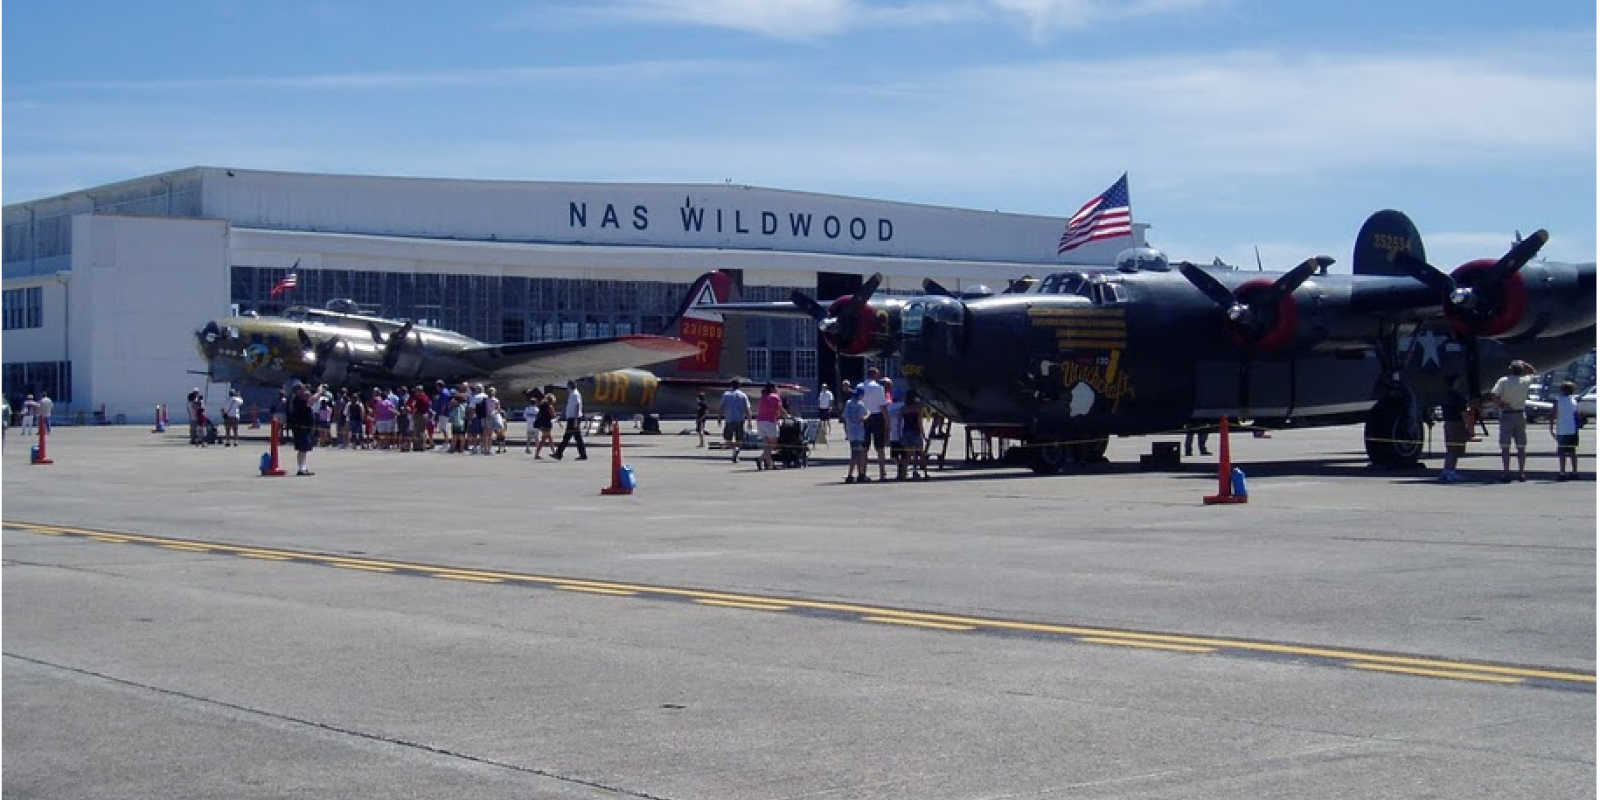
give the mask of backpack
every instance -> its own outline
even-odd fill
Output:
[[[487,396],[485,398],[478,400],[474,408],[475,414],[480,419],[488,417],[487,404]]]

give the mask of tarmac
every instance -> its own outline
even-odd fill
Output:
[[[499,456],[316,449],[308,476],[261,477],[262,432],[236,448],[188,446],[185,431],[123,426],[57,428],[39,466],[13,428],[1,456],[5,798],[579,798],[726,799],[1595,797],[1596,507],[1593,431],[1584,430],[1581,481],[1556,482],[1552,440],[1536,428],[1527,482],[1501,483],[1493,441],[1472,444],[1461,484],[1439,484],[1437,449],[1424,470],[1382,471],[1366,464],[1358,427],[1278,431],[1271,439],[1231,438],[1233,461],[1249,475],[1247,504],[1205,505],[1220,489],[1214,455],[1162,470],[1141,470],[1138,457],[1169,436],[1112,440],[1109,461],[1054,476],[964,464],[960,429],[931,481],[844,484],[845,446],[816,446],[809,468],[757,471],[748,450],[738,463],[666,421],[663,435],[623,434],[621,455],[639,481],[632,495],[601,494],[612,482],[610,440],[590,436],[588,461],[533,459],[517,439]]]

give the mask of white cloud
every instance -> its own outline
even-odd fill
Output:
[[[1046,39],[1056,32],[1079,29],[1115,20],[1192,11],[1233,1],[1230,0],[915,0],[893,5],[855,0],[610,0],[586,8],[587,13],[634,20],[731,29],[782,39],[810,40],[862,29],[934,25],[993,18],[1020,20],[1036,40]]]
[[[862,10],[854,0],[709,0],[612,0],[591,9],[603,14],[646,21],[728,28],[784,39],[807,39],[841,32],[862,18]]]

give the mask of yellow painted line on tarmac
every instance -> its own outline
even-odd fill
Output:
[[[209,552],[211,548],[202,546],[182,544],[164,544],[159,546],[166,549],[189,552]]]
[[[1524,679],[1497,675],[1450,670],[1405,668],[1380,664],[1360,663],[1352,663],[1348,666],[1364,670],[1458,680],[1486,682],[1501,684],[1522,684]]]
[[[721,607],[769,611],[784,611],[789,610],[790,606],[771,603],[756,603],[696,598],[693,602],[704,605]]]
[[[975,630],[976,626],[933,622],[900,617],[876,616],[865,616],[861,618],[865,621],[896,625],[951,631],[968,631]]]
[[[1357,664],[1366,669],[1418,675],[1473,675],[1485,680],[1499,678],[1511,683],[1534,680],[1595,686],[1594,673],[1496,664],[1484,664],[1406,655],[1365,652],[1351,649],[1047,623],[922,612],[849,603],[731,593],[413,563],[141,535],[33,523],[5,521],[5,527],[42,535],[83,537],[103,542],[157,545],[186,545],[212,552],[268,560],[283,560],[381,572],[403,572],[477,582],[535,585],[603,595],[685,599],[705,605],[772,610],[825,612],[877,622],[951,631],[976,630],[1093,639],[1093,643],[1166,649],[1181,652],[1216,652],[1267,655]]]
[[[447,572],[437,572],[430,575],[433,577],[460,581],[490,584],[495,584],[504,583],[503,579],[451,573]]]
[[[330,565],[336,567],[344,569],[382,573],[392,573],[396,571],[392,568],[362,564],[334,562],[330,562]]]
[[[1215,652],[1217,648],[1183,645],[1163,644],[1151,643],[1104,637],[1078,637],[1075,641],[1094,644],[1153,649],[1171,651],[1195,653],[1206,653]]]
[[[593,586],[558,583],[554,587],[561,590],[586,593],[616,596],[636,596],[638,592],[626,590],[599,587]]]

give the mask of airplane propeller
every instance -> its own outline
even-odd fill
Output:
[[[406,320],[399,330],[389,336],[385,346],[383,361],[385,369],[393,370],[398,362],[404,347],[414,326],[414,321]]]
[[[1286,308],[1285,304],[1296,289],[1315,273],[1335,263],[1331,257],[1317,256],[1306,260],[1265,287],[1254,281],[1231,291],[1216,278],[1195,264],[1185,262],[1178,265],[1184,277],[1202,293],[1225,311],[1230,331],[1244,344],[1268,348],[1280,345],[1293,333],[1292,309]]]
[[[406,320],[398,330],[386,337],[382,333],[376,324],[369,322],[367,326],[375,344],[384,348],[383,355],[383,364],[385,369],[393,370],[398,363],[405,345],[414,326],[414,321]]]
[[[1479,336],[1498,336],[1516,325],[1526,311],[1526,290],[1516,275],[1538,252],[1549,239],[1546,229],[1539,229],[1525,239],[1520,239],[1497,261],[1483,259],[1464,264],[1449,275],[1406,251],[1397,251],[1393,257],[1393,262],[1419,281],[1438,292],[1444,299],[1444,314],[1462,343],[1467,364],[1468,390],[1474,398],[1481,396]]]
[[[836,300],[826,308],[802,292],[796,291],[791,296],[791,302],[818,322],[818,329],[837,351],[846,355],[861,355],[872,345],[876,314],[869,301],[883,280],[881,273],[875,273],[865,281],[854,294]]]
[[[312,364],[313,376],[320,380],[328,380],[341,383],[348,366],[347,357],[343,360],[347,363],[335,363],[341,360],[335,356],[345,350],[340,334],[336,334],[320,342],[314,342],[303,329],[297,329],[296,333],[308,361]]]

